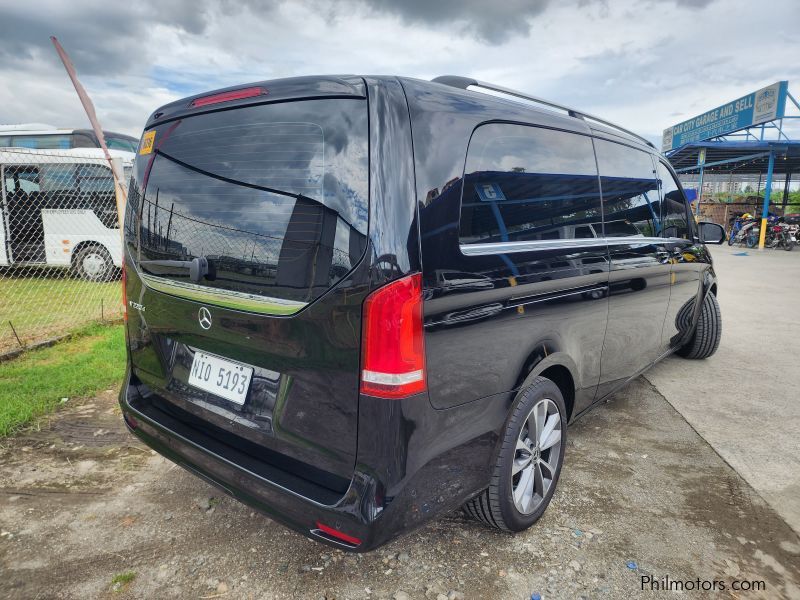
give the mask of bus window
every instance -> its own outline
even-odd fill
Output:
[[[69,149],[71,146],[71,134],[56,134],[52,135],[20,135],[10,136],[11,144],[14,147],[20,147],[34,149]]]
[[[77,174],[79,186],[82,191],[101,192],[114,192],[114,184],[112,174],[109,168],[102,165],[79,165]]]
[[[41,166],[42,175],[41,180],[41,185],[42,191],[49,192],[73,191],[76,190],[75,164],[50,164]]]
[[[34,167],[17,167],[14,176],[14,178],[17,182],[16,190],[24,192],[27,194],[38,192],[40,191],[40,183],[38,169]]]
[[[135,153],[137,149],[137,142],[128,139],[108,136],[105,136],[107,148],[111,150],[120,150]]]

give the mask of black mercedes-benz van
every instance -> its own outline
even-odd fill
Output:
[[[353,551],[370,550],[444,512],[460,507],[483,523],[508,531],[523,531],[540,517],[554,493],[564,456],[567,423],[673,351],[700,359],[715,352],[720,336],[717,284],[705,243],[723,241],[722,227],[694,222],[675,173],[646,140],[595,117],[471,79],[449,76],[429,82],[402,77],[294,77],[227,89],[174,102],[156,110],[148,120],[138,151],[125,218],[124,266],[128,368],[120,399],[126,425],[146,444],[236,498],[311,538]]]

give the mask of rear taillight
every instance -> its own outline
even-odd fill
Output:
[[[426,390],[426,381],[423,324],[422,283],[420,274],[413,274],[395,281],[371,293],[363,303],[362,340],[361,393],[376,397],[394,399],[405,397]]]
[[[125,261],[123,257],[121,274],[122,292],[123,314],[123,321],[126,322],[128,317],[127,310],[128,306],[127,297],[127,279]]]
[[[265,95],[269,92],[264,87],[251,87],[242,89],[219,93],[194,99],[190,104],[190,107],[199,107],[226,102]]]

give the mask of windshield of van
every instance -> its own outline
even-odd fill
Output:
[[[140,271],[147,275],[145,282],[154,287],[168,285],[170,293],[235,308],[259,312],[288,314],[298,310],[344,278],[365,252],[368,215],[368,142],[367,105],[364,99],[323,99],[246,107],[195,116],[160,126],[155,132],[153,161],[142,199],[131,197],[138,222],[137,239]],[[139,161],[153,158],[141,154]]]

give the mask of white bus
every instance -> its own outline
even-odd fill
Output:
[[[0,151],[0,267],[12,268],[38,266],[69,268],[76,276],[93,281],[104,281],[116,277],[123,261],[113,179],[111,169],[100,150],[81,149],[77,151],[51,150],[29,150],[14,148]],[[122,158],[126,178],[132,165],[129,152],[112,152],[112,156]]]
[[[34,149],[68,150],[79,148],[100,148],[100,144],[96,135],[91,129],[60,129],[50,125],[35,123],[8,125],[0,124],[0,147],[10,147]],[[132,161],[138,146],[138,140],[132,136],[108,131],[104,131],[104,136],[108,149],[127,153]]]

